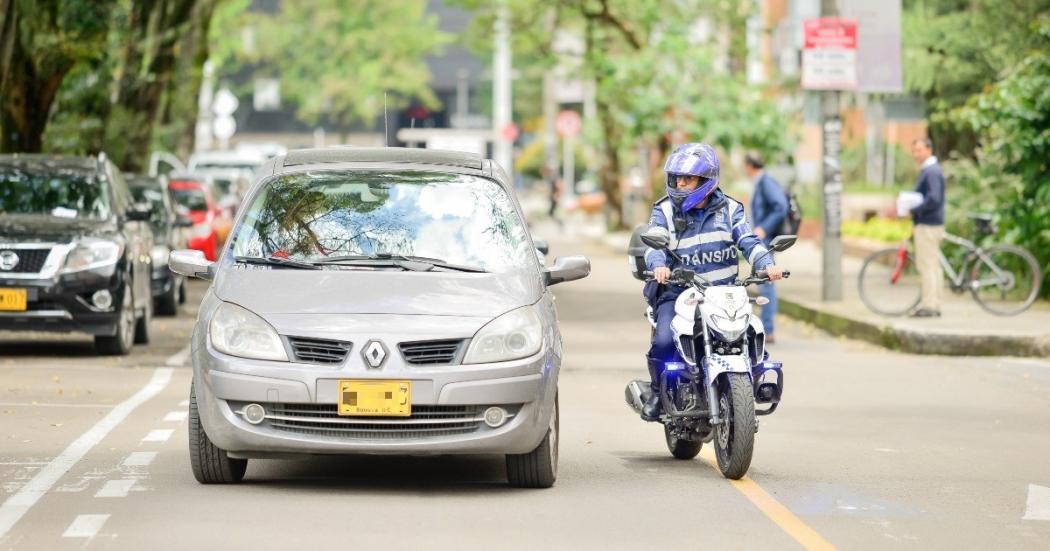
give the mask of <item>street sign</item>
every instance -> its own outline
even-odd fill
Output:
[[[580,116],[576,111],[570,110],[563,110],[556,116],[555,127],[559,135],[565,138],[577,136],[581,130],[582,126],[582,121]]]
[[[519,130],[516,124],[511,122],[505,125],[501,130],[501,135],[504,140],[508,142],[514,142],[517,138],[519,134]]]
[[[224,142],[232,137],[236,131],[236,123],[233,117],[229,116],[217,116],[212,123],[212,130],[216,138]]]
[[[857,21],[857,43],[856,54],[857,90],[864,92],[899,93],[903,91],[901,29],[901,0],[880,0],[876,3],[869,0],[841,0],[840,15]]]
[[[239,102],[236,97],[229,89],[224,87],[217,92],[212,104],[212,110],[214,114],[220,117],[225,116],[229,116],[233,114],[239,106]]]
[[[802,88],[813,90],[854,90],[857,86],[856,52],[857,48],[857,27],[856,20],[830,17],[804,20],[804,47],[802,55]]]

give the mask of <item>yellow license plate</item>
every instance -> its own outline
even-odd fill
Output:
[[[0,311],[23,311],[27,310],[27,293],[26,289],[20,289],[0,288]]]
[[[364,416],[407,417],[411,415],[411,381],[359,380],[339,380],[339,391],[338,414],[342,416]]]

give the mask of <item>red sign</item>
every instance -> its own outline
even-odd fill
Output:
[[[519,130],[516,124],[512,123],[509,123],[501,129],[501,135],[505,141],[510,142],[514,142],[517,138],[519,134]]]
[[[582,126],[582,121],[580,116],[576,111],[570,110],[563,110],[557,116],[555,126],[557,133],[565,138],[577,136],[581,130]]]
[[[840,90],[849,90],[857,88],[856,65],[857,35],[857,20],[838,18],[821,18],[804,20],[804,47],[802,55],[802,88],[807,89]]]

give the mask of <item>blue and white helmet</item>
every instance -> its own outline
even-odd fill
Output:
[[[701,203],[717,188],[719,180],[719,163],[716,152],[710,145],[702,143],[688,143],[677,146],[666,161],[664,169],[667,175],[667,193],[675,202],[680,204],[683,210],[688,210]],[[692,192],[682,192],[677,189],[675,180],[677,176],[700,176],[700,183],[697,189]]]

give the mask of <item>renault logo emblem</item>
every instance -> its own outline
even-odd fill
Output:
[[[362,350],[362,355],[365,361],[371,368],[376,369],[380,368],[384,362],[388,354],[388,353],[384,345],[380,341],[374,340],[370,340]]]
[[[9,271],[15,268],[19,262],[19,257],[15,252],[8,250],[0,251],[0,270]]]

